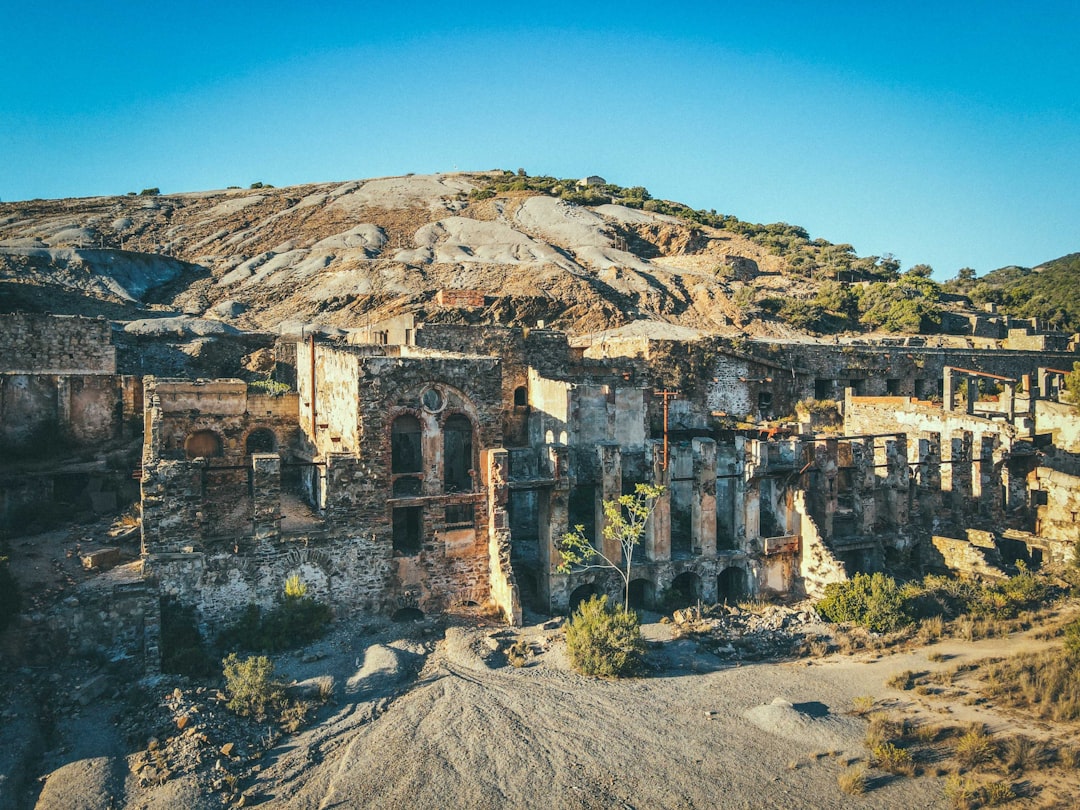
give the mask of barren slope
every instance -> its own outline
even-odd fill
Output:
[[[272,329],[288,318],[344,326],[410,308],[429,320],[442,317],[529,324],[540,318],[573,331],[590,331],[641,318],[716,331],[741,326],[729,283],[717,278],[716,269],[736,257],[750,260],[742,266],[774,272],[780,260],[746,238],[729,232],[691,226],[675,218],[613,205],[586,208],[529,192],[510,192],[487,200],[470,200],[469,194],[483,175],[451,174],[147,197],[129,196],[0,204],[0,290],[4,307],[107,314],[122,319],[141,317],[145,310],[174,310],[228,320],[240,328]],[[488,297],[488,311],[479,313],[440,312],[433,295],[442,288],[482,290]]]

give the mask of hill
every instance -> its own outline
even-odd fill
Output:
[[[997,269],[980,278],[957,278],[944,285],[947,290],[965,295],[978,304],[994,303],[1000,312],[1022,318],[1039,317],[1049,326],[1062,331],[1073,332],[1080,331],[1080,253],[1073,253],[1032,268],[1013,266]]]
[[[858,257],[851,246],[811,238],[804,229],[784,223],[762,225],[652,197],[645,188],[494,171],[386,178],[274,188],[257,183],[251,188],[164,195],[151,188],[136,196],[0,203],[0,308],[107,315],[120,321],[182,313],[226,321],[240,329],[276,329],[288,321],[347,326],[409,310],[422,319],[530,325],[540,320],[572,332],[593,331],[645,319],[705,330],[785,337],[808,331],[936,331],[941,323],[940,289],[917,267],[902,276],[893,257]],[[483,292],[484,306],[472,309],[439,306],[437,292],[443,288]]]

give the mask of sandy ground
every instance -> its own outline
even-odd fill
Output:
[[[362,666],[384,678],[367,701],[348,702],[336,719],[298,736],[257,778],[252,788],[266,807],[547,807],[592,808],[943,807],[942,778],[896,777],[872,771],[871,790],[863,797],[845,796],[835,780],[848,762],[864,756],[865,720],[850,714],[856,697],[871,695],[899,710],[916,710],[908,695],[883,686],[890,676],[906,669],[933,670],[1003,652],[1003,642],[951,642],[930,648],[947,656],[948,663],[929,663],[926,650],[862,661],[840,655],[818,660],[732,666],[699,651],[693,639],[671,639],[669,625],[651,624],[645,630],[653,640],[650,662],[657,670],[653,676],[619,681],[592,680],[569,671],[560,634],[536,625],[522,632],[537,653],[526,668],[513,669],[492,646],[504,646],[516,634],[451,628],[425,664],[417,682],[399,698],[380,709],[388,685],[417,662],[413,652],[384,646],[370,647]],[[998,731],[1014,725],[990,710],[963,705],[955,718],[947,705],[926,706],[942,720],[981,719]],[[1027,647],[1033,642],[1021,636],[1004,646]]]

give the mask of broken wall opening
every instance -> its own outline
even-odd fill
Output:
[[[453,414],[446,421],[443,428],[443,448],[444,492],[448,493],[472,491],[473,453],[473,429],[472,424],[467,417],[461,414]]]
[[[392,511],[393,537],[393,550],[395,554],[410,556],[419,552],[421,548],[423,516],[423,511],[421,507],[394,507]]]

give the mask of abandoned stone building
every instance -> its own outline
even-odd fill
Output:
[[[116,377],[105,322],[4,316],[3,338],[14,346],[34,329],[81,335],[102,354],[62,363],[45,353],[34,368],[4,366],[2,381],[5,440],[45,425],[93,423],[102,436],[138,435],[132,412],[141,406],[141,577],[155,592],[194,607],[205,624],[220,626],[249,604],[271,605],[293,574],[338,612],[416,615],[477,606],[519,623],[524,610],[559,614],[594,592],[621,596],[622,581],[607,569],[559,572],[561,536],[577,524],[592,538],[603,537],[603,503],[648,482],[665,487],[634,560],[629,599],[643,608],[767,595],[817,596],[826,584],[864,569],[957,570],[994,577],[1020,559],[1031,565],[1063,557],[1076,537],[1080,439],[1068,406],[1056,402],[1076,348],[997,350],[964,342],[818,345],[700,337],[680,341],[616,334],[572,339],[555,330],[417,323],[408,317],[364,327],[331,339],[317,333],[277,339],[275,376],[289,391],[271,393],[238,380]],[[798,408],[806,400],[835,400],[827,409],[843,417],[824,432]],[[93,390],[96,410],[64,403]],[[20,496],[4,483],[5,511]],[[28,389],[50,407],[28,405]]]

